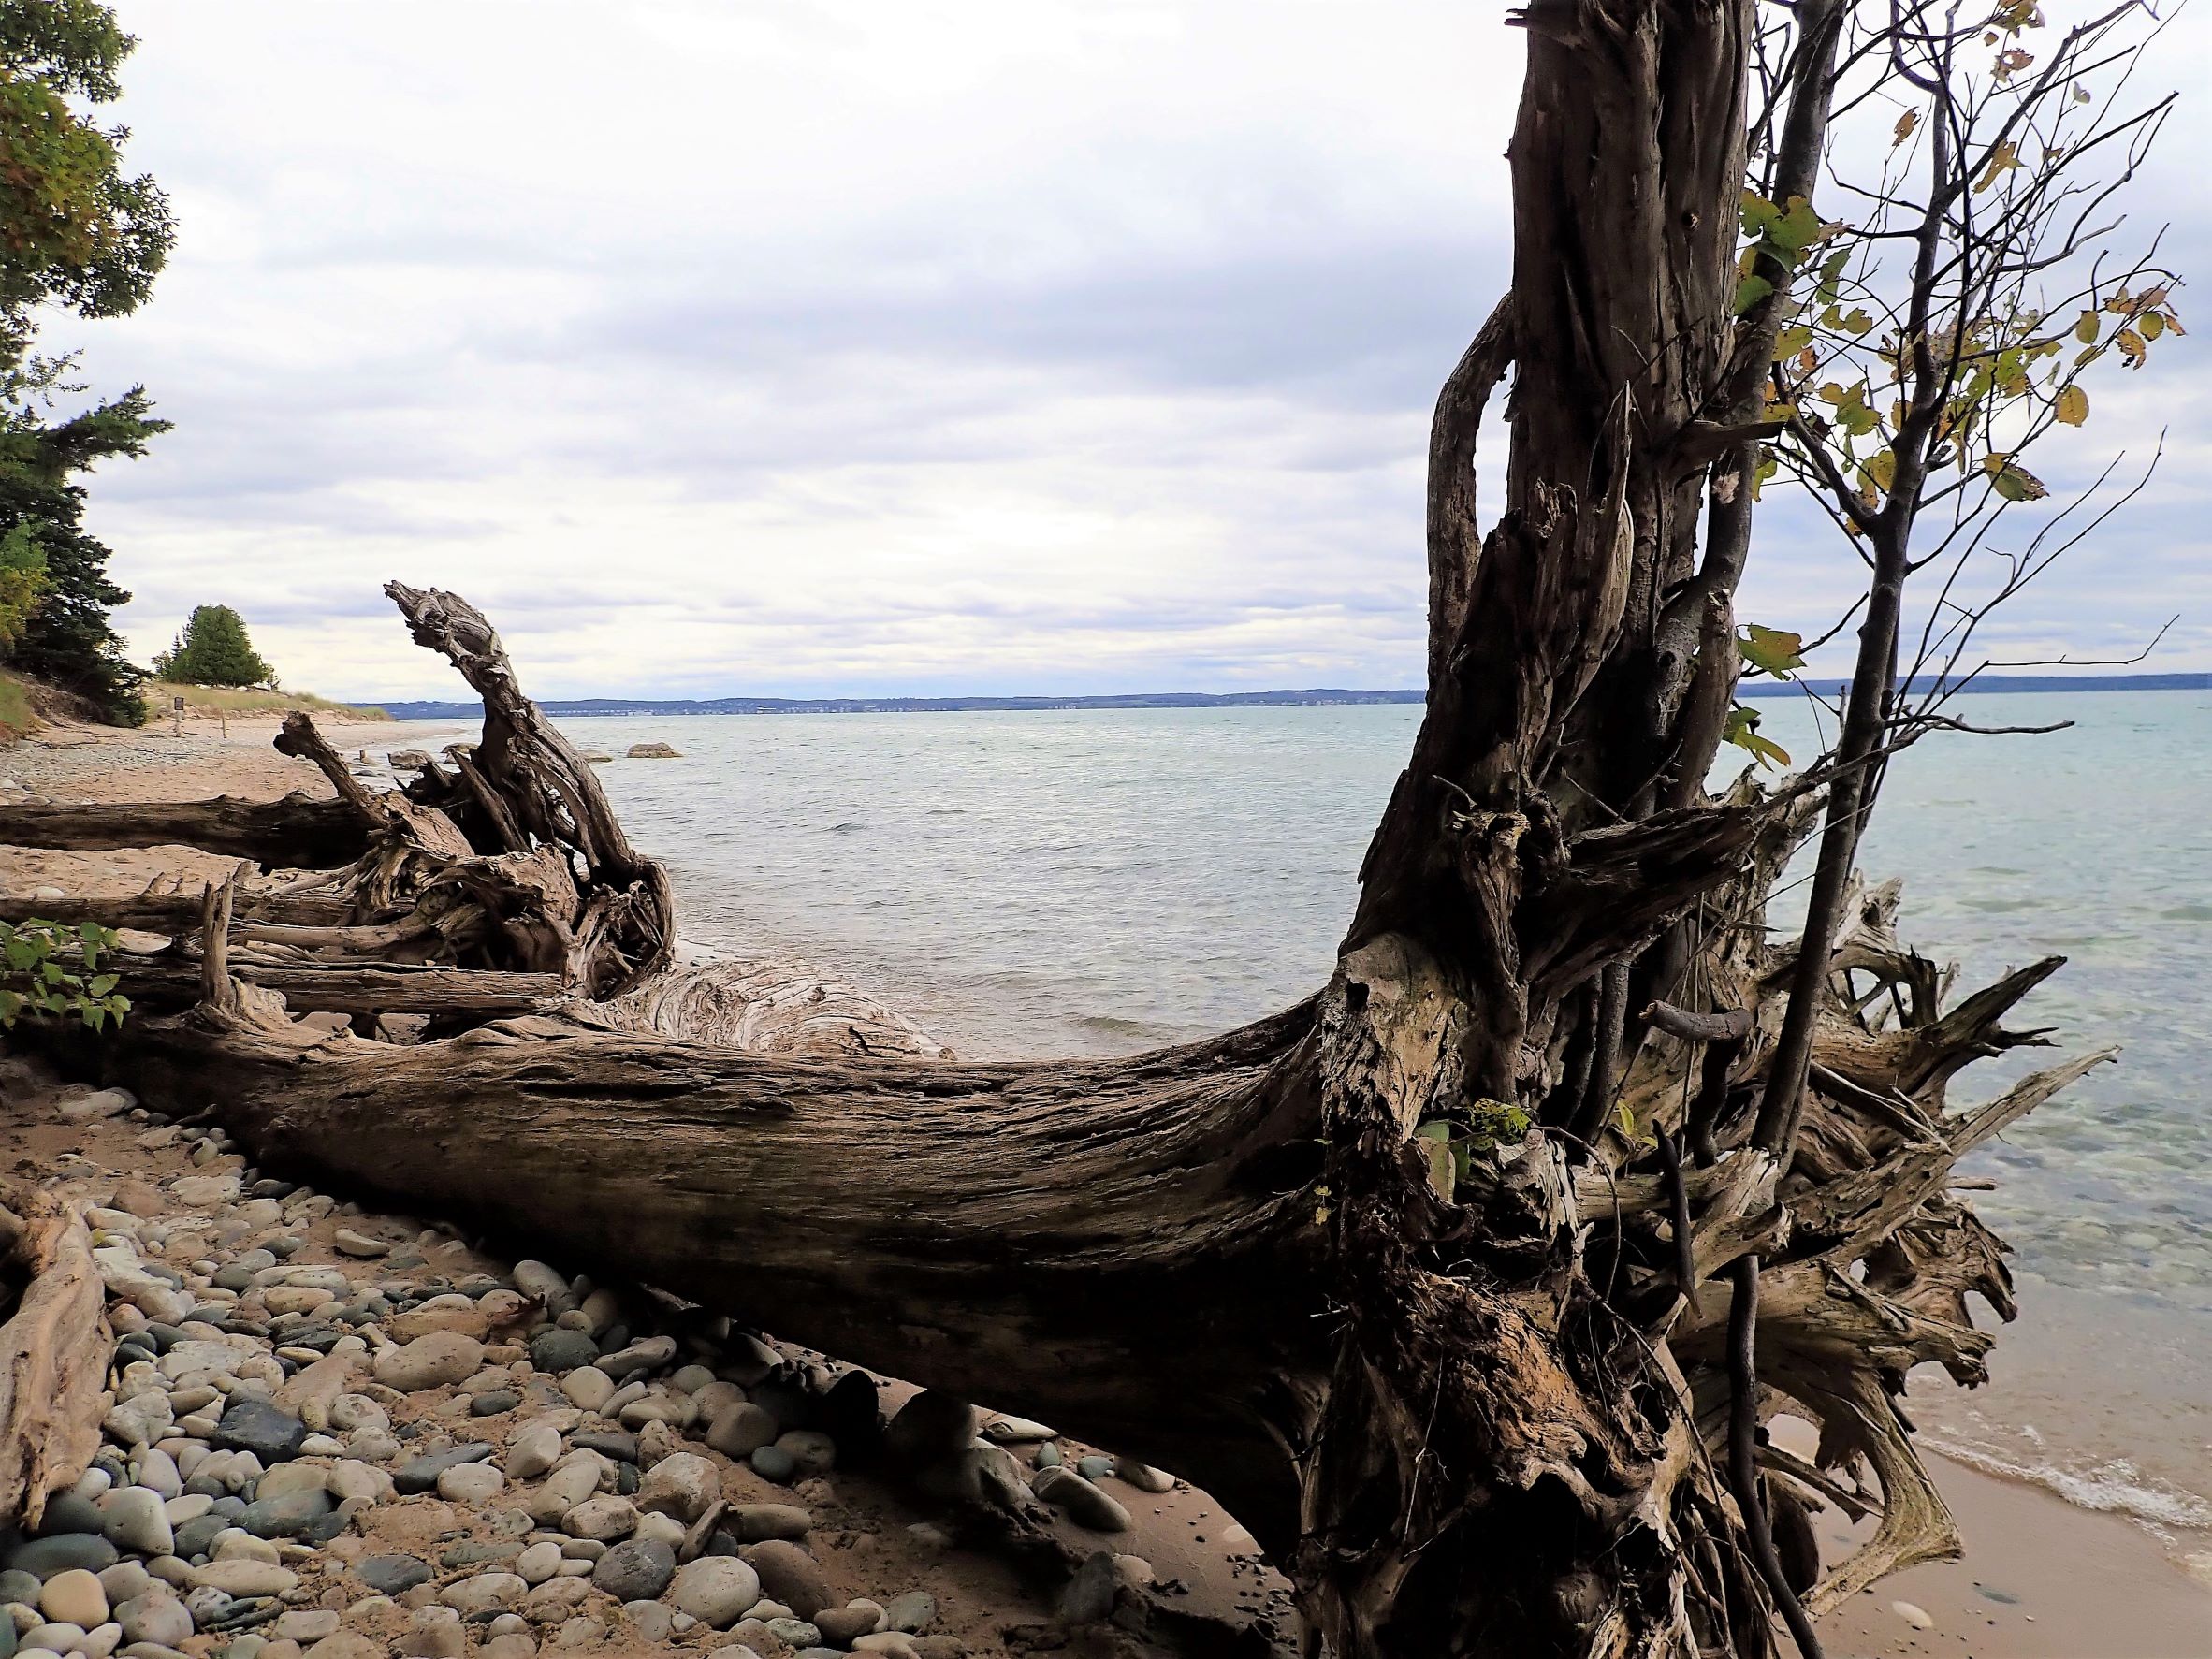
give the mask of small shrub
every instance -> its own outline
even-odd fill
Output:
[[[118,990],[119,975],[101,969],[102,958],[115,951],[118,938],[112,930],[89,923],[74,927],[34,918],[17,925],[0,921],[0,1026],[11,1026],[24,1011],[65,1016],[74,1014],[96,1033],[111,1023],[119,1026],[132,1004]],[[72,970],[72,954],[80,962],[82,972]]]

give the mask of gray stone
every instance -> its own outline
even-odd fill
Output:
[[[749,1402],[741,1402],[728,1407],[715,1419],[706,1437],[707,1445],[713,1449],[732,1458],[749,1458],[752,1452],[774,1442],[780,1430],[776,1419],[763,1407]]]
[[[688,1563],[676,1573],[670,1597],[678,1610],[717,1628],[727,1628],[761,1599],[761,1581],[755,1569],[744,1561],[729,1557],[706,1557]]]
[[[1148,1493],[1160,1494],[1172,1490],[1175,1478],[1171,1475],[1130,1458],[1124,1457],[1115,1459],[1112,1471],[1117,1478]]]
[[[393,1474],[394,1486],[401,1495],[430,1492],[436,1487],[439,1476],[446,1470],[485,1460],[496,1449],[488,1443],[472,1442],[412,1459]]]
[[[238,1399],[228,1406],[210,1438],[210,1444],[218,1450],[251,1452],[265,1464],[289,1460],[298,1454],[310,1431],[298,1417],[269,1402],[252,1399]]]
[[[120,1554],[115,1546],[97,1533],[74,1533],[43,1537],[20,1544],[8,1554],[8,1567],[30,1574],[42,1580],[65,1570],[82,1569],[96,1573],[117,1563]]]
[[[1113,1460],[1103,1456],[1094,1454],[1082,1457],[1075,1465],[1077,1472],[1084,1477],[1095,1481],[1107,1476],[1113,1468]]]
[[[317,1487],[296,1490],[252,1503],[234,1523],[258,1538],[297,1538],[314,1529],[315,1523],[331,1515],[337,1506],[327,1490]]]
[[[669,1609],[651,1600],[637,1599],[624,1604],[622,1610],[624,1620],[638,1638],[648,1644],[658,1645],[667,1640],[672,1628],[673,1616]]]
[[[193,1635],[194,1623],[190,1611],[173,1593],[165,1588],[124,1603],[114,1610],[125,1642],[150,1642],[174,1649]]]
[[[925,1591],[914,1590],[894,1598],[884,1606],[886,1629],[918,1635],[926,1630],[935,1620],[937,1608],[933,1596]]]
[[[489,1390],[473,1396],[470,1399],[470,1414],[474,1417],[487,1417],[500,1415],[514,1410],[520,1403],[520,1395],[513,1390]]]
[[[793,1455],[779,1445],[760,1447],[751,1455],[749,1461],[752,1469],[764,1478],[780,1483],[788,1483],[795,1477],[798,1465]]]
[[[880,1627],[884,1610],[874,1603],[862,1603],[837,1608],[822,1608],[812,1620],[823,1640],[841,1648],[849,1647],[855,1637],[874,1634]]]
[[[764,1594],[791,1608],[800,1618],[809,1618],[831,1601],[826,1583],[814,1559],[794,1542],[772,1539],[749,1548],[744,1556],[759,1575]]]
[[[531,1426],[517,1433],[509,1444],[505,1463],[506,1472],[511,1478],[521,1480],[533,1479],[548,1471],[562,1453],[562,1442],[560,1431],[550,1423],[538,1423]]]
[[[395,1596],[429,1580],[435,1575],[429,1564],[410,1555],[379,1555],[367,1557],[355,1564],[352,1569],[354,1576],[374,1593]]]
[[[1111,1551],[1098,1550],[1088,1557],[1064,1588],[1055,1611],[1059,1621],[1072,1627],[1103,1623],[1113,1615],[1116,1585],[1114,1559]]]
[[[597,1345],[587,1332],[556,1327],[541,1332],[531,1339],[530,1348],[531,1361],[538,1371],[560,1375],[580,1367],[593,1365],[600,1356]]]
[[[174,1547],[173,1533],[160,1494],[145,1487],[125,1487],[108,1495],[102,1513],[104,1534],[116,1547],[150,1556],[169,1554]]]
[[[1036,1495],[1066,1513],[1073,1522],[1091,1530],[1116,1533],[1128,1530],[1131,1523],[1129,1514],[1114,1498],[1067,1468],[1048,1468],[1041,1473],[1032,1488]]]
[[[806,1509],[791,1505],[745,1505],[735,1506],[725,1515],[724,1523],[741,1543],[765,1542],[772,1539],[797,1540],[805,1537],[811,1528],[811,1517]]]
[[[655,1336],[642,1339],[614,1353],[603,1356],[597,1362],[598,1368],[609,1377],[618,1381],[636,1374],[642,1374],[668,1364],[676,1358],[677,1350],[675,1339],[667,1336]]]
[[[599,1561],[590,1576],[593,1587],[624,1602],[658,1597],[670,1582],[676,1568],[674,1551],[666,1543],[650,1539],[627,1541],[611,1548]]]
[[[913,1468],[939,1463],[964,1451],[977,1437],[978,1412],[970,1404],[932,1389],[916,1394],[892,1419],[883,1435],[886,1453],[894,1460]]]
[[[790,1648],[800,1650],[818,1646],[821,1633],[810,1622],[797,1618],[779,1617],[765,1622],[769,1634]]]

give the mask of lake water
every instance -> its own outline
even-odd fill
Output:
[[[686,937],[735,952],[793,954],[841,970],[970,1055],[1128,1052],[1219,1029],[1282,1007],[1323,983],[1354,899],[1354,872],[1419,719],[1409,706],[1305,708],[609,719],[571,722],[580,744],[619,754],[633,742],[670,741],[686,758],[602,766],[607,790],[637,842],[672,867]],[[1934,736],[1896,761],[1861,861],[1869,875],[1907,877],[1904,937],[1931,956],[1960,958],[1970,985],[2046,953],[2071,963],[2025,1004],[2014,1023],[2051,1026],[2063,1052],[2117,1042],[2124,1055],[2034,1114],[1967,1167],[2001,1184],[1973,1201],[2016,1246],[2024,1317],[1996,1349],[1994,1386],[1972,1395],[1916,1375],[1911,1405],[1931,1441],[1986,1467],[2039,1480],[2077,1503],[2131,1513],[2212,1568],[2212,694],[2163,692],[1972,697],[1969,716],[1988,724],[2078,723],[2053,736]],[[1954,1098],[1979,1100],[2051,1054],[2033,1050],[1966,1072]],[[1799,706],[1765,702],[1766,732],[1797,753],[1813,751],[1812,720]]]

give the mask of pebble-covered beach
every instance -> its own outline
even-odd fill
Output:
[[[36,1534],[0,1542],[0,1658],[359,1659],[680,1650],[731,1659],[868,1653],[930,1659],[1045,1649],[1144,1655],[1142,1601],[1155,1569],[1131,1550],[1132,1508],[1162,1501],[1177,1485],[1169,1475],[1060,1442],[1048,1425],[983,1416],[966,1403],[895,1390],[645,1290],[597,1285],[541,1260],[496,1260],[449,1230],[372,1213],[255,1169],[216,1126],[171,1122],[120,1090],[60,1087],[22,1059],[0,1059],[0,1097],[52,1125],[15,1167],[78,1206],[91,1230],[114,1340],[101,1450],[78,1486],[51,1501]],[[1054,1524],[1096,1541],[1089,1564],[1058,1589],[1041,1591],[961,1539],[976,1505],[1049,1506]]]

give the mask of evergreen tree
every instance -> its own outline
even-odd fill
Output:
[[[183,684],[240,687],[263,684],[274,679],[272,669],[252,648],[241,617],[227,605],[196,606],[166,659],[163,671],[168,679]]]
[[[136,724],[146,717],[137,691],[142,673],[128,662],[107,614],[130,597],[107,575],[109,549],[80,528],[84,492],[74,477],[105,458],[139,455],[148,437],[166,429],[141,389],[55,422],[51,414],[74,360],[38,357],[31,350],[39,309],[59,305],[91,319],[126,314],[144,300],[174,239],[167,200],[150,178],[123,173],[120,150],[127,130],[97,124],[88,111],[121,95],[115,70],[135,44],[98,0],[0,0],[0,648],[12,664],[90,700],[112,721]]]

